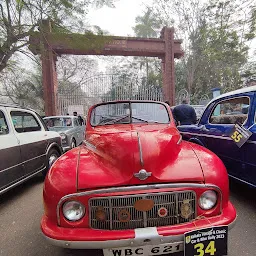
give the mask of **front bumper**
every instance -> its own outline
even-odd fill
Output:
[[[44,215],[41,222],[41,228],[44,235],[49,242],[54,245],[66,248],[77,249],[99,249],[123,247],[128,247],[163,244],[168,243],[183,242],[184,238],[184,233],[192,230],[215,226],[228,225],[229,229],[233,228],[236,220],[236,212],[232,204],[229,202],[228,206],[224,208],[222,214],[214,217],[198,219],[192,222],[182,224],[173,226],[141,228],[132,230],[97,230],[89,228],[66,228],[60,227],[55,223],[53,223]]]

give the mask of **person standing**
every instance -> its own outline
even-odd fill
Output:
[[[175,106],[173,110],[173,114],[175,119],[179,125],[186,125],[195,124],[197,121],[196,113],[194,108],[188,104],[188,100],[187,99],[183,99],[182,102],[182,104]]]

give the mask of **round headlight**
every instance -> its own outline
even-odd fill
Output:
[[[64,140],[66,137],[67,136],[63,133],[60,134],[62,140]]]
[[[69,201],[65,203],[64,202],[63,209],[63,214],[66,219],[70,221],[77,221],[81,219],[84,215],[85,213],[85,209],[84,205],[77,201]]]
[[[201,196],[199,200],[199,205],[202,209],[206,210],[210,210],[211,209],[216,205],[217,201],[217,195],[215,191],[209,190],[207,191],[205,191]]]

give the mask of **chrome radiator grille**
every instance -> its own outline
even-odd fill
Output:
[[[93,198],[89,200],[90,220],[90,224],[91,228],[107,230],[116,230],[131,229],[147,227],[153,227],[173,225],[188,222],[195,218],[196,218],[196,196],[194,191],[184,191],[182,192],[176,192],[158,193],[134,195],[109,197]],[[154,205],[152,209],[145,212],[136,210],[134,207],[135,202],[142,199],[149,199],[154,201]],[[191,215],[187,218],[183,218],[181,215],[181,210],[184,200],[189,203],[191,210]],[[128,212],[130,215],[129,221],[124,222],[120,221],[120,211]],[[167,215],[163,217],[159,217],[158,211],[162,206],[167,210]],[[96,215],[99,210],[105,213],[104,221],[97,219]]]

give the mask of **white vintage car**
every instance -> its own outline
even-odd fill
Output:
[[[58,133],[48,130],[40,116],[33,110],[5,104],[0,104],[0,194],[25,181],[39,173],[45,175],[51,166],[62,153],[61,143],[61,139]]]

